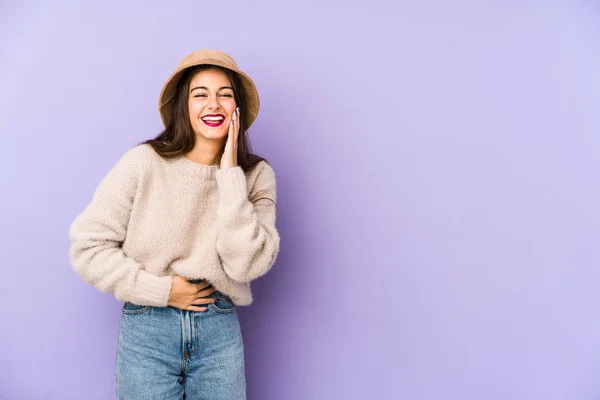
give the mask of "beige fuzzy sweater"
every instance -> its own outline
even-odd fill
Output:
[[[69,255],[73,268],[81,278],[101,291],[111,293],[119,300],[132,302],[140,305],[167,306],[173,275],[179,275],[191,279],[207,279],[218,290],[230,296],[236,305],[249,305],[252,301],[250,282],[266,273],[274,264],[279,250],[280,238],[275,226],[276,214],[276,184],[274,170],[263,160],[251,171],[246,173],[239,167],[225,169],[197,163],[184,156],[169,160],[161,157],[149,145],[143,144],[128,150],[102,180],[98,186],[89,205],[76,217],[69,230],[71,244]]]

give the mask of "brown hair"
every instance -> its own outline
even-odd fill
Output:
[[[190,83],[195,74],[205,69],[218,69],[224,72],[230,80],[232,86],[234,97],[241,113],[240,126],[240,132],[238,138],[238,152],[237,157],[238,165],[246,172],[252,170],[260,161],[267,160],[252,153],[251,146],[247,134],[245,98],[242,85],[235,72],[228,69],[212,65],[201,65],[186,69],[177,84],[177,91],[173,100],[175,103],[173,108],[174,116],[171,123],[159,134],[154,138],[145,141],[139,144],[149,144],[160,155],[165,158],[174,158],[185,154],[193,149],[196,141],[196,137],[189,120],[188,97]]]

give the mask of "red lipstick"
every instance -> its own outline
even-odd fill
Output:
[[[201,118],[205,125],[206,125],[210,127],[218,127],[222,125],[224,123],[225,119],[224,115],[220,114],[207,114]]]

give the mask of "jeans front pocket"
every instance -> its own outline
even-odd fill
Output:
[[[142,306],[129,302],[125,302],[122,309],[122,313],[127,315],[131,315],[142,314],[147,312],[153,307],[151,306]]]
[[[213,311],[220,313],[232,313],[236,311],[236,308],[232,300],[227,296],[219,292],[215,292],[217,300],[216,302],[208,305]],[[212,295],[208,297],[213,297]]]

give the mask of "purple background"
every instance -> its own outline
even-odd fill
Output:
[[[101,6],[47,2],[3,2],[0,6],[0,135],[0,249],[2,268],[0,283],[0,400],[114,399],[114,361],[121,303],[83,283],[72,271],[68,259],[68,227],[86,205],[99,181],[125,150],[158,132],[161,127],[156,105],[161,86],[184,54],[201,47],[226,50],[256,80],[263,106],[251,133],[256,152],[270,160],[278,176],[281,252],[273,271],[253,284],[255,304],[240,311],[246,346],[249,400],[342,399],[572,400],[600,398],[600,211],[600,77],[600,5],[592,1],[459,1],[286,2],[274,1],[102,2]]]

